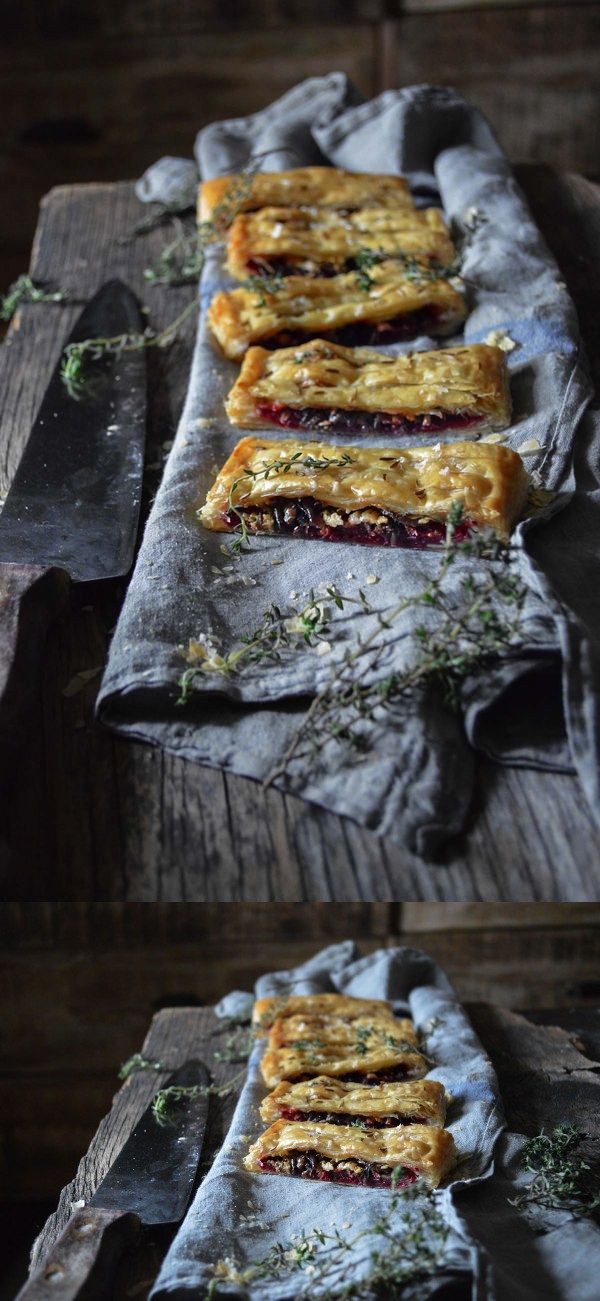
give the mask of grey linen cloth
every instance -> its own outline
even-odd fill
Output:
[[[351,941],[324,949],[298,969],[261,976],[255,987],[256,997],[294,993],[342,992],[358,997],[389,999],[398,1015],[410,1015],[427,1037],[427,1048],[435,1062],[429,1076],[442,1082],[454,1100],[448,1123],[460,1154],[460,1163],[446,1188],[435,1193],[436,1204],[450,1227],[440,1271],[430,1286],[420,1283],[415,1297],[435,1296],[437,1288],[458,1270],[470,1278],[467,1294],[477,1301],[491,1296],[488,1255],[480,1251],[453,1205],[453,1192],[488,1178],[493,1169],[493,1150],[504,1125],[495,1074],[444,972],[423,953],[405,948],[382,950],[361,959]],[[287,1243],[317,1227],[329,1234],[336,1226],[348,1240],[378,1221],[389,1206],[390,1190],[359,1188],[249,1173],[242,1164],[249,1145],[266,1129],[257,1109],[266,1092],[258,1071],[266,1040],[259,1038],[249,1060],[248,1075],[225,1142],[202,1185],[166,1257],[151,1296],[172,1300],[192,1295],[202,1297],[218,1260],[234,1259],[240,1270],[264,1258],[277,1242]],[[257,1279],[245,1285],[230,1283],[220,1294],[250,1301],[288,1301],[309,1278],[298,1271],[289,1277]],[[370,1252],[381,1246],[376,1237],[366,1237],[353,1249],[347,1282],[363,1277],[370,1264]],[[239,1014],[238,995],[216,1007],[224,1015]],[[393,1224],[402,1230],[402,1207],[400,1203]],[[326,1281],[333,1291],[339,1280],[334,1276]],[[311,1295],[318,1297],[322,1289],[313,1284]]]
[[[473,1301],[531,1301],[540,1296],[557,1301],[596,1301],[600,1271],[600,1231],[593,1222],[530,1206],[525,1213],[510,1204],[531,1179],[519,1158],[524,1139],[505,1130],[495,1074],[446,975],[427,954],[408,948],[386,949],[361,958],[351,941],[324,949],[299,968],[260,977],[255,996],[333,992],[391,1000],[397,1015],[410,1014],[426,1036],[427,1050],[434,1062],[428,1077],[441,1081],[454,1098],[447,1121],[463,1160],[435,1200],[450,1228],[445,1267],[471,1271]],[[317,1225],[327,1230],[350,1224],[349,1238],[383,1214],[389,1194],[376,1190],[307,1183],[293,1178],[250,1175],[241,1164],[248,1146],[264,1129],[256,1110],[266,1090],[257,1073],[264,1039],[253,1053],[246,1082],[226,1140],[171,1247],[151,1296],[173,1301],[193,1294],[201,1298],[217,1261],[234,1256],[240,1266],[264,1258],[274,1241],[285,1242]],[[223,1293],[249,1301],[286,1301],[295,1294],[291,1285],[264,1280],[246,1288],[232,1286]],[[248,995],[233,993],[216,1006],[218,1014],[235,1018],[249,1014]],[[365,1259],[357,1255],[351,1278],[360,1278]],[[419,1301],[434,1294],[421,1282],[416,1291]],[[307,1279],[297,1274],[295,1288]]]
[[[341,73],[304,82],[260,114],[203,129],[195,153],[203,177],[233,171],[258,154],[265,170],[323,161],[355,169],[406,173],[420,201],[440,202],[464,240],[470,311],[463,336],[468,343],[487,339],[490,331],[503,330],[517,346],[508,354],[515,416],[507,441],[515,449],[539,446],[525,461],[539,483],[556,494],[551,504],[514,531],[512,569],[527,586],[521,645],[495,666],[462,684],[462,720],[434,686],[375,714],[364,755],[331,738],[321,748],[319,762],[301,747],[275,783],[429,857],[464,824],[472,788],[474,745],[502,762],[578,773],[592,807],[598,815],[598,713],[594,689],[600,616],[591,570],[598,519],[597,419],[590,413],[578,444],[579,469],[572,467],[574,439],[590,397],[574,308],[494,137],[481,115],[450,89],[409,87],[362,104]],[[201,318],[185,407],[120,618],[99,697],[99,717],[113,728],[209,765],[261,780],[276,769],[305,718],[310,699],[335,676],[348,649],[373,629],[377,615],[348,604],[340,613],[324,593],[332,584],[346,597],[364,590],[375,612],[386,612],[401,596],[420,591],[438,570],[439,554],[270,538],[253,538],[250,552],[234,562],[223,556],[224,536],[200,528],[194,512],[240,434],[226,420],[222,404],[238,369],[221,357],[207,330],[203,312],[217,288],[227,284],[218,248],[210,249],[200,286]],[[303,608],[312,590],[322,601],[333,632],[319,654],[299,638],[278,664],[262,663],[227,679],[208,673],[196,679],[192,700],[184,709],[174,705],[190,637],[224,655],[255,629],[270,606]],[[373,673],[400,671],[415,655],[409,633],[423,618],[422,609],[398,622]],[[158,198],[162,174],[174,193],[174,159],[143,177],[141,193]],[[474,562],[463,558],[453,569],[447,587],[455,592]],[[410,347],[436,347],[438,343],[423,337]]]

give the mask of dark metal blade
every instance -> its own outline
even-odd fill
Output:
[[[146,370],[145,349],[106,355],[85,365],[90,381],[84,396],[77,400],[70,396],[61,377],[59,361],[43,399],[0,518],[0,561],[57,565],[67,570],[72,578],[79,581],[118,576],[127,572],[132,562],[140,508],[146,417]],[[144,332],[145,324],[137,301],[130,289],[117,279],[105,284],[82,312],[67,342]]]
[[[209,1099],[205,1093],[195,1098],[189,1098],[173,1108],[173,1122],[161,1124],[155,1119],[150,1104],[92,1198],[89,1204],[112,1210],[134,1211],[145,1224],[176,1223],[182,1219],[190,1198],[195,1179],[206,1126]],[[189,1061],[169,1079],[164,1087],[190,1085],[208,1086],[209,1081],[208,1071],[201,1061]]]

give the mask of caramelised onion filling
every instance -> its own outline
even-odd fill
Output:
[[[352,1158],[334,1160],[322,1156],[314,1150],[285,1157],[263,1157],[259,1162],[261,1169],[269,1172],[299,1176],[303,1178],[354,1185],[390,1187],[394,1167],[381,1165]],[[415,1183],[419,1174],[412,1168],[404,1167],[396,1186],[400,1187]]]
[[[434,434],[450,429],[463,429],[479,424],[482,418],[480,414],[472,411],[462,411],[438,413],[432,412],[413,417],[391,412],[376,412],[331,408],[295,407],[259,400],[256,408],[259,419],[286,429],[312,429],[327,433],[339,431],[357,433],[402,435],[407,434]]]
[[[415,1115],[405,1115],[401,1116],[397,1114],[372,1116],[360,1116],[335,1112],[331,1113],[311,1110],[302,1110],[294,1108],[281,1108],[280,1114],[281,1119],[292,1122],[303,1122],[310,1121],[347,1126],[358,1126],[371,1129],[382,1128],[394,1128],[400,1125],[419,1124],[423,1125],[428,1123],[426,1118]]]
[[[380,322],[356,321],[332,330],[319,331],[319,337],[335,343],[347,346],[365,346],[390,343],[414,338],[418,335],[432,333],[438,328],[441,318],[441,311],[433,306],[423,308]],[[285,329],[268,338],[259,340],[263,347],[271,349],[302,344],[309,337],[306,331]]]
[[[371,507],[349,511],[330,506],[311,497],[295,498],[276,497],[259,506],[239,507],[223,516],[229,528],[236,529],[243,517],[248,533],[287,534],[302,538],[352,542],[367,545],[380,545],[390,547],[421,548],[445,542],[446,526],[443,521],[403,517]],[[454,537],[458,543],[470,536],[474,527],[473,521],[464,520],[455,528]],[[406,1073],[404,1067],[397,1067],[402,1074],[388,1078],[404,1078]],[[344,1078],[362,1081],[364,1077],[358,1074]],[[389,1079],[378,1075],[377,1080]]]

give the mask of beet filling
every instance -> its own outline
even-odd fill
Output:
[[[393,1167],[375,1167],[369,1162],[352,1159],[354,1163],[360,1167],[360,1171],[351,1171],[338,1168],[338,1163],[320,1156],[315,1150],[284,1158],[261,1158],[259,1163],[262,1170],[274,1173],[285,1173],[308,1179],[340,1183],[354,1186],[391,1187]],[[416,1182],[418,1175],[414,1169],[405,1167],[396,1186],[401,1187]],[[334,1168],[325,1170],[322,1164],[324,1158]]]
[[[286,499],[276,498],[258,508],[239,508],[224,515],[225,523],[233,530],[239,526],[241,516],[245,518],[249,532],[257,531],[291,535],[304,538],[417,549],[445,542],[446,527],[443,522],[431,520],[423,523],[388,514],[386,524],[367,523],[331,525],[324,520],[322,512],[332,508],[311,498]],[[467,540],[475,526],[472,520],[464,520],[456,527],[454,537],[456,542]],[[266,527],[264,519],[258,531],[252,518],[258,514],[270,516],[270,527]],[[349,1078],[361,1081],[364,1077],[357,1075]],[[345,512],[335,511],[343,517]]]
[[[442,415],[432,413],[421,415],[413,419],[395,413],[359,411],[323,408],[294,408],[281,404],[264,401],[257,403],[257,415],[268,423],[287,429],[313,429],[322,432],[347,432],[355,434],[434,434],[448,430],[463,429],[479,424],[481,417],[477,413],[466,411]]]
[[[366,321],[350,323],[334,330],[320,332],[319,337],[346,346],[365,346],[403,341],[414,338],[420,334],[428,334],[438,327],[441,314],[439,309],[426,307],[383,322],[375,323]],[[275,335],[260,341],[263,347],[270,349],[299,345],[306,342],[308,336],[306,332],[291,329],[281,331]]]
[[[327,1113],[311,1110],[307,1111],[291,1108],[283,1108],[280,1113],[281,1118],[289,1122],[304,1121],[314,1121],[324,1123],[348,1126],[356,1125],[357,1117],[350,1114],[334,1113]],[[360,1116],[360,1125],[367,1128],[393,1128],[402,1125],[427,1123],[425,1118],[414,1115],[400,1117],[396,1114],[383,1116]]]

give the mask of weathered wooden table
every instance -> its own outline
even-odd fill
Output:
[[[67,612],[53,628],[46,647],[36,737],[4,807],[0,836],[0,897],[11,900],[239,901],[302,900],[594,900],[600,888],[600,836],[575,777],[504,769],[479,758],[476,789],[467,832],[452,844],[441,863],[427,863],[333,815],[243,779],[208,770],[142,745],[111,736],[93,723],[93,704],[110,636],[125,591],[122,581],[73,587]],[[44,201],[32,253],[31,274],[37,281],[58,283],[73,295],[66,306],[25,306],[17,313],[0,354],[3,401],[0,489],[9,484],[52,369],[80,307],[108,277],[118,275],[127,281],[147,304],[152,328],[166,327],[191,300],[195,288],[149,287],[143,276],[172,233],[163,227],[131,240],[127,234],[144,212],[129,183],[55,188]],[[578,305],[583,332],[592,358],[600,357],[597,304],[600,293],[600,188],[576,176],[559,176],[542,167],[520,167],[519,176]],[[191,318],[177,343],[166,351],[155,350],[149,368],[149,413],[146,506],[155,492],[184,398],[194,330]],[[94,673],[78,693],[65,696],[63,690],[81,670]],[[562,885],[553,866],[560,863]]]
[[[497,1071],[509,1129],[531,1135],[560,1123],[572,1123],[587,1135],[585,1156],[595,1170],[600,1163],[600,1038],[592,1011],[533,1013],[533,1019],[488,1004],[466,1005],[476,1030]],[[232,1029],[217,1020],[211,1008],[163,1010],[154,1017],[142,1049],[145,1058],[165,1065],[165,1074],[146,1070],[135,1070],[115,1096],[112,1109],[102,1121],[73,1181],[62,1191],[56,1212],[50,1217],[33,1246],[32,1265],[42,1264],[71,1214],[71,1203],[91,1197],[157,1089],[164,1083],[169,1073],[191,1057],[203,1058],[218,1084],[238,1077],[228,1098],[211,1099],[207,1132],[200,1167],[200,1179],[207,1170],[224,1139],[241,1088],[240,1063],[216,1061],[214,1053],[224,1049]],[[157,1273],[172,1235],[169,1231],[153,1232],[125,1260],[114,1293],[114,1301],[134,1296],[144,1299]]]

